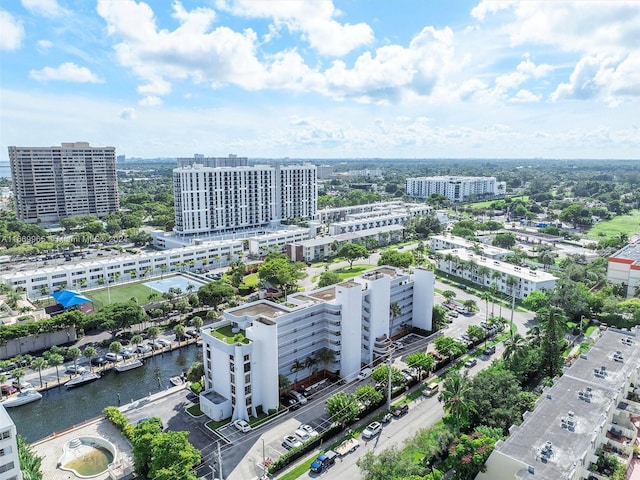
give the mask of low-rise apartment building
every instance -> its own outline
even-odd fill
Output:
[[[626,286],[626,295],[628,298],[636,295],[640,289],[640,234],[628,244],[608,258],[607,280],[612,283]]]
[[[497,291],[511,296],[513,287],[516,298],[521,300],[526,298],[532,291],[548,291],[554,288],[558,278],[549,273],[541,270],[533,270],[528,267],[524,267],[488,258],[465,249],[439,250],[439,256],[436,260],[437,268],[442,271],[462,278],[483,286],[488,287],[495,283]],[[509,277],[515,278],[517,283],[512,287],[508,281]]]
[[[30,270],[8,272],[0,275],[0,281],[14,288],[23,288],[30,298],[39,297],[64,288],[95,288],[108,283],[129,281],[174,272],[226,265],[243,256],[243,246],[241,241],[224,241],[214,243],[168,250],[116,256],[107,258],[60,265]]]
[[[506,192],[506,182],[502,181],[497,181],[496,177],[476,177],[454,176],[435,176],[433,177],[418,177],[406,179],[406,193],[409,197],[424,198],[428,198],[432,195],[437,194],[443,195],[453,202],[461,202],[473,198],[481,198],[487,196],[503,196]]]
[[[602,479],[601,472],[589,470],[600,453],[612,454],[621,462],[628,463],[633,453],[633,446],[637,437],[636,423],[640,420],[640,408],[638,382],[640,378],[640,346],[637,329],[632,332],[610,329],[602,333],[600,339],[585,353],[579,356],[560,378],[556,379],[553,386],[545,390],[536,403],[533,411],[524,413],[522,425],[511,427],[509,437],[504,441],[499,441],[486,463],[486,470],[476,475],[476,480],[580,480],[590,478]]]
[[[395,208],[385,212],[376,211],[356,213],[347,215],[344,221],[336,222],[329,225],[329,235],[335,235],[368,230],[391,225],[403,225],[412,218],[416,216],[431,213],[432,209],[426,205],[418,205],[408,204],[400,208]]]
[[[289,295],[285,304],[278,304],[265,300],[258,301],[225,311],[223,324],[212,328],[205,328],[202,333],[205,376],[205,390],[201,393],[200,405],[203,412],[215,421],[227,418],[247,420],[251,416],[256,416],[259,408],[265,412],[279,407],[279,375],[286,377],[292,382],[297,380],[297,373],[291,369],[295,362],[303,362],[324,348],[334,353],[335,362],[317,368],[336,372],[343,378],[350,380],[355,378],[363,365],[370,365],[385,352],[379,349],[380,344],[404,331],[408,327],[416,327],[426,331],[431,330],[433,299],[434,272],[425,268],[416,268],[412,275],[396,268],[384,266],[373,269],[360,276],[336,285],[313,291]],[[391,314],[391,304],[398,305],[400,314]]]
[[[515,253],[511,250],[492,246],[477,242],[473,242],[464,238],[455,236],[448,234],[430,236],[430,250],[435,251],[457,249],[464,249],[472,251],[475,251],[485,257],[498,260],[502,260]]]

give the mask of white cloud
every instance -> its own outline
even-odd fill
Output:
[[[29,76],[34,79],[41,82],[54,81],[64,81],[78,83],[100,83],[102,80],[85,67],[81,67],[71,62],[66,62],[55,68],[53,67],[45,67],[41,70],[31,70]]]
[[[524,60],[517,66],[517,71],[522,73],[530,77],[538,78],[542,78],[548,75],[555,68],[551,65],[547,64],[543,64],[537,65],[531,60],[529,55],[527,53]]]
[[[28,10],[33,13],[41,15],[47,17],[58,17],[69,14],[69,11],[63,8],[57,3],[57,0],[22,0],[22,5]]]
[[[230,3],[218,2],[219,7],[238,15],[255,18],[266,18],[273,19],[275,25],[270,29],[271,35],[284,25],[291,33],[300,32],[303,40],[307,41],[309,45],[323,55],[335,57],[341,57],[360,47],[370,44],[373,40],[373,32],[370,26],[365,23],[351,24],[341,24],[334,19],[342,13],[335,8],[332,1],[302,2],[298,1],[294,2],[286,0],[255,1],[249,0],[237,0]]]
[[[25,35],[24,29],[22,24],[23,23],[16,19],[8,12],[0,10],[0,50],[15,50],[20,48]]]
[[[136,110],[133,108],[129,107],[121,110],[119,114],[119,118],[123,120],[135,120],[136,116]]]
[[[48,50],[53,46],[53,44],[50,40],[42,39],[44,40],[39,40],[37,43],[37,47],[40,52],[44,53]]]
[[[536,95],[529,90],[521,89],[511,98],[509,100],[510,102],[515,103],[524,103],[539,102],[542,98],[541,94]]]
[[[148,107],[153,107],[162,105],[162,99],[156,96],[146,96],[146,97],[142,99],[137,103],[141,106]]]
[[[502,10],[509,8],[517,2],[507,0],[503,1],[493,0],[482,0],[477,6],[472,9],[471,14],[473,17],[483,22],[488,14],[493,14]]]

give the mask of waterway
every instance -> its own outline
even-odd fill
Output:
[[[190,367],[193,362],[201,359],[202,348],[193,344],[176,350],[147,358],[143,367],[121,373],[110,371],[97,381],[69,390],[63,386],[43,392],[43,398],[36,402],[13,408],[7,409],[16,426],[18,434],[23,436],[30,443],[99,415],[106,406],[116,406],[129,403],[170,387],[169,377],[178,375]]]

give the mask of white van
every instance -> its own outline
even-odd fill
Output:
[[[363,380],[371,376],[372,371],[371,368],[367,368],[369,367],[362,369],[357,378],[359,380]]]

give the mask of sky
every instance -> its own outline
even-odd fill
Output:
[[[235,155],[257,158],[557,158],[640,159],[640,1],[377,0],[146,0],[1,0],[0,5],[0,160],[8,161],[7,146],[51,146],[83,140],[95,146],[114,146],[118,155],[143,158]]]

